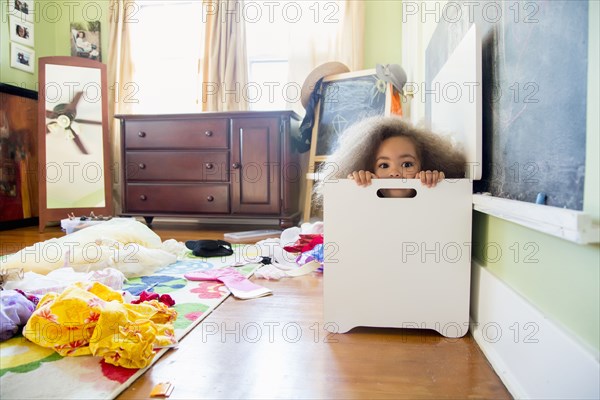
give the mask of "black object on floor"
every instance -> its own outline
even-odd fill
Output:
[[[195,256],[204,257],[208,257],[227,256],[233,254],[233,251],[230,243],[222,240],[198,240],[194,241],[186,241],[185,245],[188,249],[192,250],[192,252]]]

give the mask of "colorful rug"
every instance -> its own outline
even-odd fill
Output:
[[[0,344],[0,399],[32,399],[41,398],[72,399],[113,399],[129,386],[151,366],[138,370],[119,367],[104,363],[102,358],[93,356],[71,357],[62,357],[52,350],[34,344],[20,335]],[[175,323],[175,333],[179,341],[229,296],[229,291],[221,282],[198,281],[188,281],[182,276],[190,271],[208,270],[224,267],[256,255],[254,246],[234,246],[235,253],[227,257],[218,257],[206,259],[190,256],[158,271],[152,275],[130,280],[124,289],[136,294],[148,288],[159,294],[168,293],[176,302],[175,308],[178,312],[178,317]],[[251,276],[259,264],[249,264],[237,269],[246,276]],[[160,349],[151,363],[155,362],[169,349]]]

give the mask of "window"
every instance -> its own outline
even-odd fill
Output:
[[[303,78],[318,60],[328,61],[335,48],[335,37],[344,8],[343,2],[337,0],[317,1],[289,0],[271,1],[253,0],[236,9],[237,17],[245,22],[248,63],[248,85],[240,90],[249,103],[250,110],[282,110],[290,107],[289,103],[298,103]],[[134,62],[134,81],[137,86],[135,97],[139,102],[132,107],[135,113],[189,113],[201,111],[202,89],[202,60],[204,52],[205,9],[201,0],[177,1],[165,1],[145,0],[138,2],[135,17],[139,22],[131,25],[132,55]],[[294,69],[294,82],[290,78],[290,71]]]
[[[245,17],[247,51],[249,68],[248,75],[248,88],[245,92],[251,110],[286,110],[286,97],[283,91],[288,79],[288,63],[290,43],[290,32],[289,25],[278,13],[267,14],[268,9],[261,5],[254,14],[250,8],[241,14]]]
[[[134,63],[134,81],[137,86],[135,98],[139,102],[132,105],[135,113],[189,113],[201,111],[201,70],[204,42],[204,26],[200,1],[168,2],[147,1],[139,3],[135,17],[138,22],[131,24],[132,56]]]
[[[317,60],[330,61],[335,49],[335,39],[344,10],[344,2],[335,0],[282,0],[278,1],[247,1],[241,14],[246,22],[247,49],[249,68],[249,82],[247,94],[251,110],[282,110],[290,107],[288,103],[299,103],[300,89],[304,78],[310,71],[307,67],[318,64]]]

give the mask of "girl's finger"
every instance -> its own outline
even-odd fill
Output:
[[[430,188],[433,181],[433,175],[432,171],[429,170],[425,172],[426,182],[427,186]]]
[[[436,185],[439,181],[439,173],[436,169],[434,172],[433,170],[431,186],[433,187],[437,186]]]
[[[357,183],[355,184],[360,185],[360,177],[357,171],[354,171],[350,174],[349,175],[350,179],[352,179]]]

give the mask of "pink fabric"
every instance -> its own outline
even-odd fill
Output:
[[[131,304],[138,304],[152,300],[156,300],[170,307],[174,306],[175,302],[172,297],[168,294],[164,294],[160,295],[157,293],[152,292],[148,292],[144,290],[139,294],[139,299],[131,301]]]
[[[243,275],[238,272],[233,268],[228,267],[226,268],[213,270],[192,272],[184,275],[185,278],[192,281],[220,281],[230,290],[235,297],[242,299],[247,299],[265,296],[272,294],[271,290],[262,286],[255,284]]]

